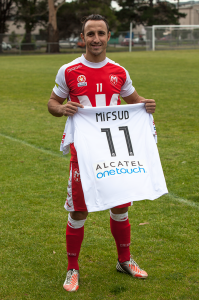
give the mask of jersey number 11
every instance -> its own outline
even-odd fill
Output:
[[[120,131],[124,131],[125,138],[128,151],[129,155],[130,156],[134,156],[132,145],[128,128],[128,126],[120,126],[122,127],[118,127]],[[101,132],[105,132],[106,134],[107,139],[111,155],[112,156],[116,156],[116,154],[113,142],[111,133],[110,128],[101,128]]]

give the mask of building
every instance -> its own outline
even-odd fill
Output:
[[[180,12],[186,14],[186,17],[179,20],[181,26],[182,25],[199,25],[199,2],[195,2],[191,1],[183,4],[180,4],[179,9]]]
[[[189,2],[179,3],[179,11],[186,14],[186,17],[179,20],[181,26],[182,25],[199,25],[199,1],[193,2],[195,1],[187,1]],[[13,21],[8,21],[7,23],[8,27],[8,31],[5,35],[10,35],[13,31],[18,35],[24,35],[25,31],[24,27],[24,23],[19,24],[17,24],[21,26],[15,26]],[[145,36],[146,32],[144,26],[140,25],[133,29],[133,30],[135,37],[139,36]],[[37,27],[32,31],[32,35],[39,35],[40,29],[44,29],[45,28],[41,25],[37,25]]]

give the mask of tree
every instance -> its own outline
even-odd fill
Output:
[[[72,2],[64,4],[59,10],[57,14],[57,24],[59,32],[60,39],[64,39],[69,37],[73,34],[77,35],[78,34],[81,27],[81,22],[80,20],[78,10],[79,12],[79,6],[77,2],[75,1]]]
[[[57,1],[58,0],[48,0],[49,17],[48,24],[48,40],[47,38],[48,43],[47,52],[54,53],[58,53],[59,51],[59,32],[57,24],[57,13],[60,7],[64,4],[65,4],[65,0],[58,4]]]
[[[38,24],[46,25],[47,21],[47,0],[13,0],[16,4],[17,10],[15,17],[15,24],[18,24],[22,22],[25,23],[25,34],[24,38],[22,42],[22,48],[26,50],[32,50],[34,47],[33,43],[31,46],[31,33],[35,28]]]
[[[65,2],[65,0],[60,3],[56,3],[60,0],[48,0],[49,13],[48,32],[48,40],[49,46],[47,51],[52,53],[59,52],[59,45],[58,43],[60,38],[64,38],[69,37],[73,33],[77,35],[81,32],[81,21],[82,17],[87,16],[93,13],[101,14],[108,18],[111,25],[116,25],[116,17],[111,7],[111,0],[99,0],[97,3],[93,0],[78,0],[68,3]]]
[[[178,9],[175,5],[166,1],[163,2],[157,1],[154,5],[153,0],[118,0],[118,4],[123,8],[119,11],[115,13],[121,23],[119,30],[129,30],[129,25],[132,20],[133,26],[140,25],[148,26],[157,25],[170,25],[168,24],[179,25],[179,19],[185,17],[187,14],[180,13]]]
[[[100,14],[106,17],[109,23],[111,29],[116,28],[118,24],[117,19],[113,10],[111,7],[111,0],[98,0],[98,2],[91,0],[77,0],[79,1],[74,1],[70,3],[66,3],[62,6],[58,12],[57,17],[57,21],[58,27],[60,34],[60,38],[66,38],[71,36],[71,34],[79,35],[81,31],[82,23],[81,24],[82,18],[91,14]]]
[[[10,18],[12,16],[12,12],[13,6],[12,8],[13,0],[0,0],[0,54],[2,51],[2,46],[1,48],[3,38],[3,34],[7,32],[8,28],[6,24],[6,23]]]

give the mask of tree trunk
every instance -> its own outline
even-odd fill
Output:
[[[12,6],[13,0],[8,0],[4,1],[0,0],[0,53],[4,52],[3,51],[2,47],[2,43],[4,35],[4,34],[7,30],[6,21],[8,21],[11,15]]]
[[[48,34],[48,38],[47,43],[48,41],[46,52],[51,53],[59,53],[59,32],[57,26],[57,9],[54,5],[54,0],[48,0],[49,14]]]
[[[2,53],[3,52],[2,47],[3,35],[0,31],[0,53]]]
[[[32,43],[31,45],[31,32],[32,30],[31,25],[30,27],[28,22],[26,25],[25,23],[25,30],[26,30],[24,38],[22,42],[21,49],[24,50],[34,50],[35,48],[35,44]]]
[[[31,43],[31,31],[27,30],[24,37],[24,43]]]
[[[153,0],[149,0],[149,5],[152,9],[153,7]]]

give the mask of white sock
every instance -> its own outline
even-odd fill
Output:
[[[68,225],[72,228],[77,229],[83,227],[86,220],[87,219],[81,220],[75,220],[71,218],[70,213],[68,215]]]
[[[119,222],[126,221],[128,218],[128,210],[126,213],[120,214],[116,214],[112,213],[111,209],[110,211],[110,215],[112,219]]]

